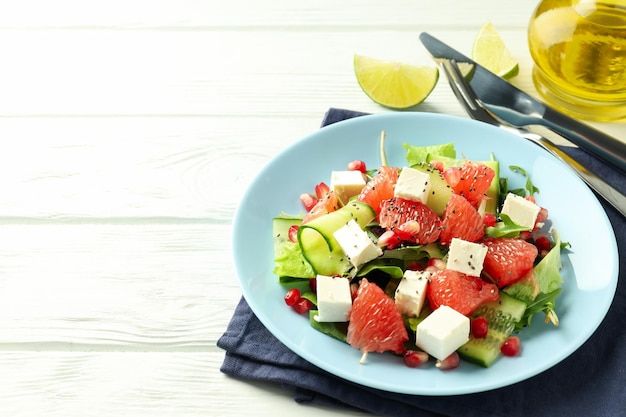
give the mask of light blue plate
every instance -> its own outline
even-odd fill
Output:
[[[506,386],[534,376],[562,361],[590,338],[607,313],[617,287],[618,261],[616,240],[609,220],[594,194],[568,168],[535,145],[497,128],[467,119],[437,114],[415,113],[393,113],[360,117],[325,127],[295,143],[275,157],[257,176],[245,194],[235,215],[233,236],[234,261],[244,296],[260,320],[276,337],[297,354],[321,368],[341,378],[370,387],[398,393],[429,395],[451,395],[478,392]],[[298,196],[304,192],[311,192],[319,181],[330,182],[330,171],[344,169],[350,160],[363,159],[371,169],[380,165],[379,138],[382,130],[386,131],[386,151],[390,165],[406,166],[403,142],[418,145],[454,142],[458,153],[469,159],[488,160],[491,152],[501,163],[501,176],[508,177],[512,186],[523,187],[524,178],[508,169],[510,164],[526,168],[539,191],[537,203],[549,209],[550,218],[564,241],[571,242],[571,252],[563,256],[564,289],[558,299],[559,328],[544,324],[542,315],[537,315],[530,328],[521,331],[522,353],[514,358],[501,357],[488,369],[463,362],[457,370],[444,372],[431,365],[416,370],[404,366],[402,359],[391,354],[369,354],[366,364],[359,364],[360,352],[311,328],[306,318],[293,312],[283,301],[285,290],[273,273],[272,218],[282,212],[297,213],[302,211]]]

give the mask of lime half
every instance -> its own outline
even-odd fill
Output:
[[[472,59],[487,69],[499,76],[505,78],[511,78],[518,74],[519,70],[518,62],[513,57],[508,50],[504,42],[491,22],[488,22],[481,27],[474,41],[472,49]]]
[[[360,87],[374,102],[383,106],[394,109],[404,109],[415,106],[423,102],[433,90],[438,80],[439,74],[438,68],[433,66],[416,66],[398,62],[382,60],[354,54],[354,71]]]

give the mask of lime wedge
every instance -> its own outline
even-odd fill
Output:
[[[495,74],[504,78],[511,78],[518,74],[519,70],[518,62],[511,55],[499,34],[491,22],[487,22],[480,29],[474,41],[472,49],[472,59]]]
[[[382,60],[354,54],[354,71],[360,87],[373,101],[380,105],[394,109],[404,109],[415,106],[423,102],[435,87],[439,76],[438,68],[433,66],[416,66],[398,62]]]

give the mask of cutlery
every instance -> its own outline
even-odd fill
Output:
[[[529,140],[540,146],[567,165],[591,188],[624,216],[626,217],[626,197],[617,190],[558,147],[546,138],[522,128],[512,126],[500,119],[497,113],[492,113],[490,107],[484,106],[464,77],[454,60],[441,59],[439,63],[455,95],[471,118],[496,126]]]
[[[420,36],[420,40],[436,61],[440,59],[453,59],[457,62],[473,64],[473,70],[469,83],[472,88],[484,106],[512,126],[521,127],[526,127],[534,125],[541,125],[559,134],[574,144],[613,165],[622,171],[626,173],[626,143],[604,133],[588,125],[577,121],[545,105],[470,59],[424,31]]]

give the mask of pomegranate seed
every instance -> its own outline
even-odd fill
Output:
[[[483,216],[483,222],[485,226],[490,227],[494,227],[496,223],[496,216],[491,213],[485,213]]]
[[[320,182],[319,184],[315,186],[315,193],[318,199],[320,199],[326,196],[330,191],[330,187],[326,184],[324,182]]]
[[[484,317],[480,316],[475,318],[471,321],[471,332],[474,338],[485,338],[488,332],[488,320]]]
[[[284,297],[285,301],[285,303],[289,306],[294,306],[301,298],[301,292],[296,288],[290,288],[292,289],[288,290]]]
[[[316,204],[319,201],[316,197],[311,194],[307,193],[304,193],[300,195],[300,200],[302,203],[304,207],[307,212],[311,210]]]
[[[426,352],[420,351],[411,350],[407,350],[403,356],[404,362],[406,366],[412,368],[416,368],[422,365],[428,361],[429,356]]]
[[[515,356],[520,352],[521,348],[521,343],[519,337],[515,336],[510,336],[504,343],[501,348],[501,353],[506,356],[510,357]]]
[[[536,223],[538,224],[542,224],[546,222],[548,218],[548,210],[545,208],[541,207],[541,208],[537,217]]]
[[[316,293],[317,283],[316,278],[311,278],[309,281],[309,288],[315,293]]]
[[[551,248],[551,243],[549,239],[545,236],[539,236],[539,237],[535,239],[535,244],[539,250],[540,252],[545,251],[549,251]]]
[[[440,369],[441,370],[449,370],[457,368],[460,364],[460,358],[457,352],[453,352],[453,353],[444,359],[442,360],[437,360],[436,365],[436,367]]]
[[[347,166],[347,169],[353,171],[359,171],[364,174],[365,174],[367,170],[365,162],[361,160],[355,160],[350,162],[349,162]]]
[[[298,242],[298,238],[297,237],[299,226],[295,225],[292,225],[288,230],[288,237],[291,242],[296,243]]]
[[[305,298],[300,298],[292,307],[298,314],[302,314],[308,311],[313,307],[313,303],[309,300]]]
[[[432,258],[427,261],[427,262],[425,270],[427,271],[434,272],[445,269],[446,265],[446,263],[440,258]]]
[[[420,262],[416,260],[411,260],[407,262],[406,268],[407,270],[418,271],[422,271],[424,268]]]
[[[520,235],[520,238],[526,241],[530,241],[529,242],[533,239],[532,238],[531,232],[527,231],[521,231],[519,237]]]
[[[389,250],[393,249],[399,245],[402,241],[398,235],[394,231],[390,230],[386,230],[378,239],[377,244],[380,247],[385,247]]]

